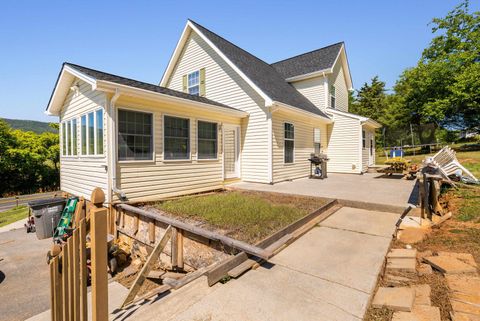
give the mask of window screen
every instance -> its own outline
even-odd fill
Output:
[[[164,119],[164,159],[170,160],[175,159],[189,159],[190,151],[190,146],[189,123],[189,119],[179,118],[175,117],[165,116]]]
[[[153,127],[152,120],[153,116],[149,113],[138,112],[123,110],[119,110],[118,113],[119,118],[118,125],[118,156],[119,160],[153,160],[153,136],[152,131]]]
[[[215,123],[200,121],[198,121],[198,159],[217,159],[217,124]]]

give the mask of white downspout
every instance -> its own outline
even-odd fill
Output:
[[[111,119],[110,134],[111,140],[110,149],[109,154],[110,152],[110,167],[109,165],[111,176],[110,174],[112,184],[109,192],[110,198],[111,203],[113,198],[113,193],[119,195],[121,200],[126,200],[126,195],[118,188],[117,183],[117,138],[116,131],[117,115],[115,107],[116,102],[120,96],[120,92],[117,87],[115,92],[110,101],[110,115]]]

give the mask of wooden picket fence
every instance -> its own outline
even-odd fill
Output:
[[[86,214],[83,210],[83,203],[76,207],[84,212],[75,213],[75,228],[72,234],[61,247],[61,253],[50,260],[51,302],[51,321],[88,321],[87,292],[88,270],[87,263],[87,228],[90,230],[91,267],[92,321],[108,321],[108,315],[107,234],[107,221],[108,209],[101,207],[92,207]]]

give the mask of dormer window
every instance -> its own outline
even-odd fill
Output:
[[[189,74],[188,75],[188,93],[192,95],[199,95],[199,90],[200,80],[199,71],[196,71]]]
[[[336,107],[335,102],[336,104],[336,98],[335,85],[331,85],[330,88],[330,108],[335,109]]]

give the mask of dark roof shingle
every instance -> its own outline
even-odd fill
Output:
[[[218,102],[200,96],[192,95],[182,92],[174,90],[168,88],[131,79],[107,73],[93,69],[70,63],[66,62],[63,64],[77,70],[97,80],[106,81],[154,92],[185,99],[217,106],[226,108],[234,110],[239,110],[237,109]]]
[[[269,97],[273,100],[322,116],[328,118],[328,116],[324,113],[286,81],[284,77],[275,70],[272,66],[209,30],[195,22],[190,20],[199,31],[206,37],[238,68],[257,86]]]
[[[279,73],[286,79],[297,76],[332,68],[343,44],[343,41],[335,44],[309,52],[277,62],[271,64],[276,70]]]

